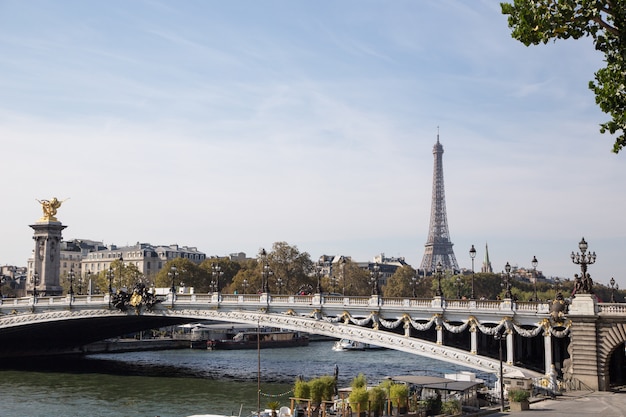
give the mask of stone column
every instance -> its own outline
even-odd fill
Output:
[[[545,374],[547,375],[551,372],[553,368],[552,347],[552,336],[549,330],[544,331],[544,364]]]
[[[60,243],[62,239],[62,230],[67,227],[57,221],[41,220],[30,226],[34,230],[34,234],[33,238],[35,242],[33,269],[27,283],[27,293],[32,295],[35,287],[33,280],[33,274],[36,270],[39,276],[38,283],[36,287],[37,293],[43,296],[56,296],[61,295],[62,291],[60,284]]]
[[[597,343],[597,311],[598,313],[597,300],[593,294],[576,294],[569,308],[569,312],[567,316],[572,322],[570,329],[570,344],[568,349],[570,357],[563,369],[564,377],[566,381],[570,380],[574,383],[581,382],[593,390],[600,390],[599,383]]]
[[[506,360],[507,364],[513,364],[514,362],[514,335],[512,331],[507,331],[506,342],[507,357]]]

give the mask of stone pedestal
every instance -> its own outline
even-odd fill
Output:
[[[56,221],[40,221],[30,226],[34,231],[35,250],[34,251],[33,268],[27,282],[27,293],[32,295],[35,288],[38,295],[47,296],[56,296],[61,295],[62,291],[60,284],[60,243],[62,239],[62,230],[67,227]],[[35,271],[38,276],[38,281],[34,282]]]
[[[570,338],[570,345],[568,349],[570,356],[563,370],[565,380],[572,380],[572,382],[579,382],[594,390],[599,390],[599,385],[597,339],[597,322],[598,318],[597,313],[598,309],[596,296],[592,294],[576,294],[575,298],[572,300],[567,317],[571,319]]]

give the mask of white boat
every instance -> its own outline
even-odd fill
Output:
[[[383,347],[376,345],[355,341],[348,339],[342,339],[334,343],[333,348],[332,346],[333,351],[341,351],[362,350],[384,349]]]

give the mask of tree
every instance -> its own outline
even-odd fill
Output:
[[[177,258],[169,261],[163,267],[157,274],[155,280],[155,286],[162,288],[171,288],[172,284],[176,287],[180,286],[193,287],[196,292],[207,292],[204,288],[208,288],[208,285],[204,285],[207,279],[204,273],[197,264],[186,258]],[[174,277],[171,274],[175,271],[172,271],[172,267],[176,268]]]
[[[418,293],[418,289],[422,290],[422,284],[423,280],[416,277],[416,271],[410,265],[404,265],[396,270],[394,274],[387,280],[387,284],[383,288],[383,293],[385,297],[409,297],[413,296],[415,290],[416,297]]]
[[[348,260],[344,266],[344,273],[343,282],[338,285],[345,287],[345,296],[360,296],[371,295],[372,289],[370,283],[370,275],[368,271],[359,267],[357,263]]]
[[[219,288],[221,292],[228,293],[232,293],[231,288],[231,284],[234,278],[241,268],[241,265],[237,262],[235,262],[228,258],[219,258],[213,257],[204,260],[199,266],[199,268],[202,272],[203,282],[198,284],[197,292],[208,292],[210,288],[210,284],[213,282],[217,283],[219,279]]]
[[[282,285],[281,292],[291,294],[295,293],[302,287],[310,287],[313,291],[316,285],[315,278],[312,276],[313,266],[310,256],[307,252],[300,253],[296,245],[292,246],[285,242],[275,242],[272,247],[272,251],[267,256],[267,260],[272,273],[270,288],[272,293],[278,293],[279,288],[275,285],[280,278]]]
[[[501,3],[502,13],[509,16],[508,23],[512,31],[512,37],[528,46],[546,43],[550,40],[574,38],[578,39],[584,36],[592,36],[596,49],[604,53],[606,66],[595,73],[595,81],[589,81],[589,87],[595,94],[597,103],[602,111],[610,115],[612,119],[600,125],[600,133],[618,134],[612,150],[617,154],[626,144],[626,0],[514,0],[513,4]]]
[[[109,279],[113,292],[124,289],[131,289],[137,282],[144,282],[145,277],[135,264],[126,264],[122,261],[118,259],[112,262],[109,269],[101,271],[94,277],[96,286],[101,293],[108,293]]]

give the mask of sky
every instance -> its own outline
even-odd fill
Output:
[[[349,256],[358,261],[372,260],[374,256],[403,257],[416,269],[420,265],[428,235],[434,158],[432,151],[438,135],[442,146],[448,228],[459,267],[471,269],[470,246],[476,246],[475,270],[480,269],[487,244],[494,271],[502,271],[506,263],[527,268],[535,255],[545,276],[570,278],[581,269],[569,259],[583,236],[598,258],[589,270],[594,281],[606,284],[612,276],[625,289],[626,154],[612,154],[613,136],[599,133],[599,124],[609,120],[596,105],[588,84],[604,61],[589,39],[559,41],[529,48],[513,39],[498,1],[322,0],[313,2],[278,0],[207,1],[131,0],[91,1],[0,0],[0,146],[2,205],[0,220],[0,265],[25,265],[33,247],[31,225],[42,216],[38,199],[67,199],[58,211],[65,239],[90,239],[120,246],[138,243],[191,245],[209,256],[243,252],[252,257],[275,242],[286,242],[315,259],[324,254]]]

